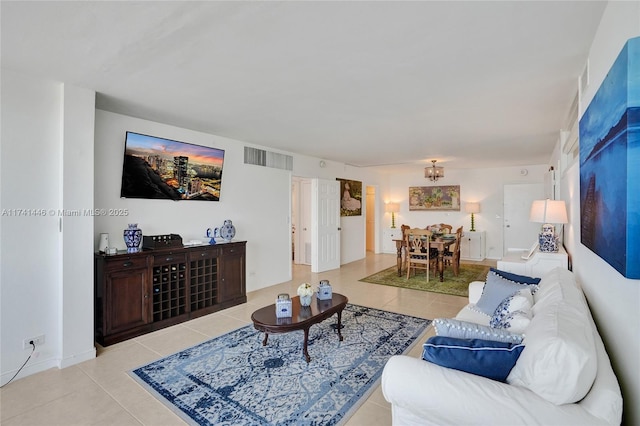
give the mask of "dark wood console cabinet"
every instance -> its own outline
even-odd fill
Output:
[[[95,338],[99,344],[106,346],[162,328],[246,302],[245,258],[246,254],[246,241],[232,242],[212,245],[144,251],[137,253],[119,252],[115,255],[95,254]]]

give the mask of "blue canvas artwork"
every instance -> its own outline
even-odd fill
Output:
[[[580,121],[580,174],[581,242],[627,278],[640,279],[640,36],[630,40],[626,43]]]

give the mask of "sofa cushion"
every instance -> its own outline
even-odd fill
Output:
[[[524,347],[522,344],[517,344],[475,339],[460,339],[437,336],[432,336],[423,346],[423,359],[441,366],[458,370],[504,382],[515,364]]]
[[[581,310],[588,311],[589,309],[583,294],[576,281],[573,273],[563,268],[556,268],[547,272],[543,277],[539,285],[539,289],[534,295],[534,302],[533,313],[534,315],[548,306],[558,302],[562,301],[576,307]]]
[[[491,316],[500,303],[506,298],[522,289],[522,285],[505,279],[501,277],[494,272],[489,272],[485,284],[482,295],[475,305],[475,309],[479,310],[487,315]]]
[[[455,319],[463,321],[476,323],[482,325],[488,326],[491,316],[483,313],[476,309],[474,304],[468,304],[457,313]]]
[[[470,322],[462,321],[456,319],[442,318],[437,318],[432,321],[437,336],[466,339],[479,339],[497,341],[511,343],[521,343],[523,339],[523,335],[513,333],[503,329],[494,328]]]
[[[582,399],[588,392],[595,379],[597,368],[597,359],[593,334],[589,323],[590,319],[585,311],[561,301],[548,306],[539,312],[535,312],[527,331],[523,342],[526,346],[506,381],[510,384],[525,387],[547,400],[557,405],[576,402]]]
[[[534,284],[538,284],[541,280],[541,278],[537,278],[516,274],[494,268],[490,268],[490,270],[504,278],[508,280],[516,282],[522,284],[527,284],[529,285]]]

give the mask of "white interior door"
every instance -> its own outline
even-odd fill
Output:
[[[312,179],[311,195],[312,251],[311,271],[315,273],[340,268],[340,205],[339,182],[335,180]]]
[[[525,250],[529,249],[536,240],[542,224],[535,223],[529,221],[530,211],[531,205],[533,200],[544,199],[544,184],[540,183],[538,184],[512,184],[504,186],[504,249],[505,253],[510,249],[520,249]]]
[[[312,243],[311,232],[312,228],[311,221],[311,181],[306,179],[301,181],[299,186],[300,192],[298,207],[299,211],[297,218],[298,222],[296,225],[296,248],[295,263],[311,265]]]

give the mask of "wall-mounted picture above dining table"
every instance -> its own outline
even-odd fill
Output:
[[[409,187],[409,211],[415,211],[451,210],[460,211],[460,185],[450,185],[448,186],[411,187]]]

